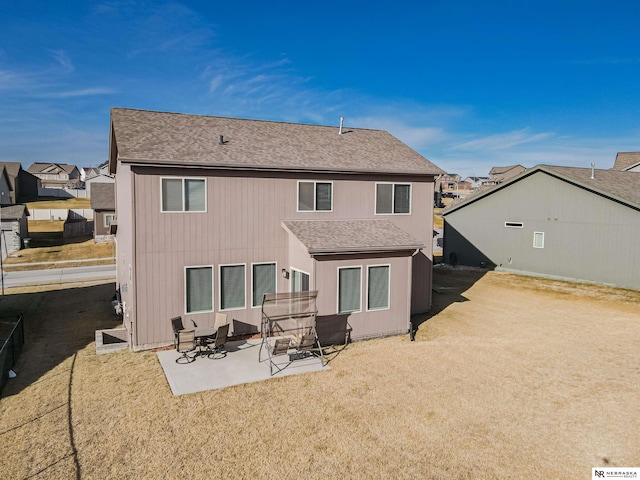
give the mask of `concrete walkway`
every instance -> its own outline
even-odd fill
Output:
[[[194,362],[187,364],[177,364],[175,360],[181,355],[174,349],[157,352],[157,355],[174,395],[179,395],[209,390],[224,388],[229,386],[266,380],[291,375],[329,370],[330,366],[323,366],[320,358],[313,356],[290,362],[288,355],[281,355],[273,358],[282,370],[271,376],[268,361],[259,362],[258,355],[261,339],[252,339],[226,343],[227,356],[220,359],[211,359],[207,357],[198,357]],[[268,358],[263,348],[262,354],[263,360]]]
[[[5,288],[30,285],[58,285],[64,283],[79,283],[100,280],[115,280],[116,270],[116,265],[105,265],[101,266],[71,267],[36,270],[32,270],[11,272],[2,271],[3,283]]]

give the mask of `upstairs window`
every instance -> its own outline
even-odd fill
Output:
[[[332,182],[298,181],[298,211],[332,211]]]
[[[376,183],[376,214],[411,214],[411,184],[389,183]]]
[[[161,178],[162,202],[162,212],[206,212],[206,183],[205,179],[189,178]]]

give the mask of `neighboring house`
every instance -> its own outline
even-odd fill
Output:
[[[2,254],[2,258],[6,258],[8,254],[22,248],[24,238],[28,237],[28,224],[27,217],[29,214],[27,207],[24,205],[13,205],[9,206],[0,207],[0,234],[1,238],[0,253]]]
[[[92,187],[91,206],[94,211],[94,240],[97,242],[112,241],[111,228],[112,223],[115,223],[116,218],[115,209],[115,183],[94,183]]]
[[[0,166],[0,206],[10,205],[14,203],[12,200],[13,190],[5,166]]]
[[[617,152],[616,159],[614,165],[612,168],[614,170],[625,171],[640,172],[640,152]]]
[[[174,337],[169,319],[180,314],[186,324],[213,325],[216,310],[228,313],[234,334],[258,333],[261,323],[261,302],[263,293],[318,290],[319,316],[347,316],[355,339],[408,332],[412,313],[428,311],[431,306],[432,249],[434,177],[443,171],[385,131],[189,115],[116,108],[111,110],[110,171],[116,176],[117,246],[117,281],[124,309],[124,324],[130,330],[132,347],[136,350],[169,344]]]
[[[92,188],[94,184],[115,184],[115,178],[113,175],[105,174],[100,173],[89,178],[85,181],[85,187],[87,194],[87,198],[92,198]]]
[[[509,165],[511,166],[499,167],[493,167],[489,174],[489,178],[487,182],[488,185],[497,185],[506,182],[520,174],[527,169],[521,165]]]
[[[640,236],[640,173],[553,166],[536,166],[510,181],[475,194],[445,209],[442,213],[444,220],[444,258],[446,262],[475,266],[500,267],[504,270],[595,282],[640,290],[640,251],[636,245]]]
[[[35,162],[28,168],[28,172],[41,179],[42,188],[78,188],[82,186],[81,173],[79,169],[74,165],[51,163],[47,163]]]
[[[20,162],[0,162],[0,171],[3,167],[6,171],[7,177],[9,183],[10,197],[9,204],[23,203],[38,197],[38,188],[40,185],[40,181],[38,178],[24,170],[23,170]],[[4,204],[8,204],[4,197],[2,200]]]
[[[470,185],[472,190],[474,190],[484,185],[489,181],[489,177],[481,177],[471,176],[465,178],[464,181]]]

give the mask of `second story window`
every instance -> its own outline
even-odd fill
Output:
[[[375,214],[411,214],[411,185],[398,183],[376,183],[376,199]]]
[[[205,179],[189,178],[161,178],[162,202],[162,212],[206,212],[206,183]]]
[[[298,183],[298,211],[332,211],[332,183],[328,182],[300,181]]]

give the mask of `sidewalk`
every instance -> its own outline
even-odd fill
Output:
[[[78,267],[70,267],[8,272],[6,270],[2,272],[2,281],[4,288],[23,286],[59,285],[69,283],[83,283],[97,281],[111,281],[115,280],[116,272],[116,264],[111,265],[98,265]]]
[[[81,263],[96,262],[107,261],[111,260],[115,261],[115,257],[104,257],[100,258],[85,259],[71,260],[63,260],[47,262],[18,263],[3,264],[4,270],[10,269],[14,267],[28,267],[32,266],[53,265],[75,263]]]

